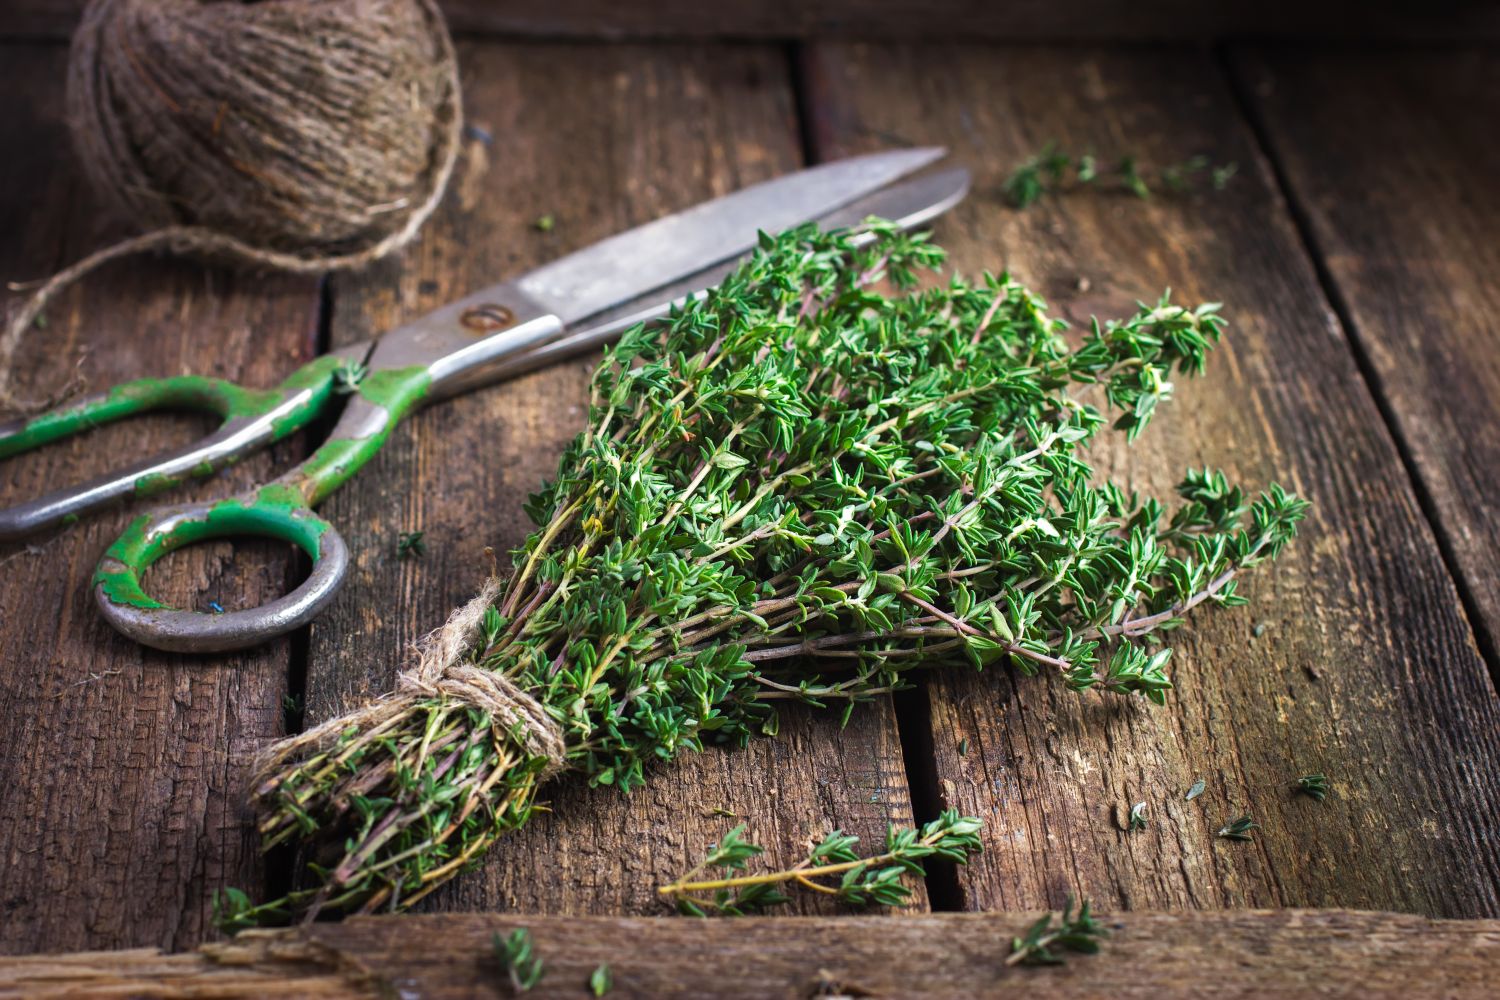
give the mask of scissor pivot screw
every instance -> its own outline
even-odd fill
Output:
[[[483,304],[466,309],[460,319],[463,326],[472,331],[484,333],[496,331],[512,325],[515,320],[515,315],[508,307],[496,304]]]

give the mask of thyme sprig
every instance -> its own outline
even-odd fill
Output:
[[[916,288],[918,273],[939,266],[943,253],[924,238],[875,222],[870,244],[807,227],[762,239],[758,252],[713,291],[656,325],[628,331],[594,374],[587,429],[564,452],[557,475],[526,507],[538,527],[514,555],[514,573],[485,619],[475,662],[532,693],[564,731],[567,765],[593,784],[635,788],[653,764],[708,743],[738,744],[778,729],[777,705],[790,700],[845,709],[910,685],[914,668],[1012,665],[1024,674],[1051,673],[1070,689],[1165,701],[1171,650],[1157,641],[1201,604],[1238,605],[1238,574],[1277,554],[1293,536],[1307,504],[1274,484],[1254,499],[1213,470],[1189,470],[1173,507],[1095,479],[1084,450],[1108,425],[1133,440],[1174,393],[1174,377],[1199,373],[1225,328],[1215,303],[1186,308],[1165,295],[1125,318],[1070,332],[1033,293],[1006,274]],[[332,743],[273,774],[257,788],[263,844],[308,840],[311,885],[235,918],[283,919],[290,913],[403,907],[419,900],[531,815],[544,768],[519,735],[476,709],[439,699],[414,704],[374,728],[351,727]]]
[[[1023,935],[1012,939],[1011,953],[1006,960],[1006,965],[1051,965],[1062,964],[1064,960],[1054,949],[1086,954],[1096,954],[1109,931],[1092,915],[1090,902],[1085,898],[1080,901],[1077,915],[1072,914],[1074,899],[1070,894],[1057,925],[1053,925],[1054,916],[1050,911],[1032,924]]]
[[[737,825],[709,850],[702,863],[668,885],[659,887],[658,893],[688,916],[742,915],[791,901],[779,888],[794,886],[832,897],[848,905],[905,906],[912,892],[902,881],[904,876],[924,877],[923,860],[932,857],[965,864],[971,854],[978,852],[981,821],[949,809],[920,829],[889,827],[884,852],[862,859],[855,850],[860,838],[835,830],[817,843],[801,861],[785,870],[698,880],[697,876],[710,869],[742,873],[751,859],[761,854],[764,849],[743,839],[746,824]]]
[[[1135,155],[1125,155],[1105,166],[1091,153],[1074,155],[1059,148],[1056,143],[1048,143],[1042,150],[1018,164],[1001,186],[1005,197],[1016,208],[1028,208],[1046,195],[1060,192],[1072,186],[1106,187],[1126,192],[1142,199],[1149,199],[1157,190],[1180,193],[1190,190],[1196,178],[1206,175],[1213,190],[1222,191],[1239,171],[1236,163],[1214,164],[1207,157],[1199,155],[1152,170],[1143,169]]]
[[[510,934],[503,937],[497,932],[492,937],[492,948],[496,961],[514,993],[528,992],[538,984],[545,973],[545,963],[536,954],[529,928],[517,928]]]

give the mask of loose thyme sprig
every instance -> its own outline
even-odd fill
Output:
[[[852,706],[909,685],[913,669],[1014,664],[1023,674],[1054,673],[1068,688],[1165,701],[1171,652],[1156,641],[1201,603],[1236,606],[1238,574],[1276,554],[1293,536],[1307,504],[1274,485],[1254,499],[1213,470],[1189,470],[1174,508],[1095,478],[1084,449],[1110,425],[1133,440],[1174,393],[1174,377],[1198,373],[1225,329],[1216,304],[1182,307],[1166,296],[1126,317],[1072,332],[1008,274],[914,289],[917,272],[939,265],[943,253],[925,240],[877,223],[867,247],[809,227],[763,238],[758,252],[714,290],[657,325],[629,330],[595,373],[587,430],[565,450],[557,476],[526,507],[538,526],[518,552],[503,594],[485,616],[475,663],[529,692],[562,727],[568,766],[594,784],[637,787],[651,765],[708,742],[736,744],[777,730],[779,702]],[[257,788],[263,843],[310,840],[311,884],[257,915],[404,908],[471,863],[499,836],[529,819],[544,768],[517,733],[473,708],[437,699],[408,706],[376,727],[350,726],[337,740],[267,776]]]
[[[1099,951],[1102,938],[1108,935],[1108,930],[1092,916],[1090,903],[1086,898],[1081,900],[1076,918],[1072,913],[1074,898],[1070,895],[1056,927],[1053,926],[1053,914],[1049,912],[1029,927],[1024,935],[1012,939],[1012,951],[1005,964],[1050,965],[1061,964],[1065,960],[1053,948],[1093,955]]]
[[[497,962],[507,978],[513,992],[518,993],[528,992],[538,984],[545,973],[545,963],[536,955],[530,931],[526,928],[518,928],[503,938],[498,932],[492,936],[492,949]]]
[[[1206,174],[1213,190],[1223,190],[1238,172],[1237,163],[1214,165],[1206,156],[1194,156],[1151,172],[1143,171],[1135,155],[1122,156],[1110,166],[1102,166],[1093,154],[1073,155],[1062,150],[1054,143],[1050,143],[1039,152],[1017,165],[1001,187],[1006,197],[1015,208],[1026,208],[1040,200],[1043,196],[1062,190],[1071,184],[1086,186],[1111,186],[1144,199],[1150,198],[1154,190],[1187,191],[1195,178]]]
[[[680,911],[693,916],[742,915],[787,902],[791,899],[778,888],[793,885],[857,906],[870,905],[905,906],[912,892],[902,881],[903,875],[924,876],[923,859],[935,857],[963,864],[981,849],[977,834],[982,821],[948,810],[919,829],[888,827],[885,852],[861,859],[855,849],[859,838],[835,830],[815,846],[803,860],[786,870],[695,881],[695,877],[707,870],[744,871],[749,860],[761,854],[764,849],[743,839],[745,823],[732,828],[697,867],[657,891],[663,898],[673,901]]]

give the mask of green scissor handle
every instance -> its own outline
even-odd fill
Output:
[[[348,475],[333,458],[339,443],[332,441],[286,478],[251,493],[219,502],[165,507],[138,516],[102,559],[94,578],[95,595],[108,620],[127,635],[159,648],[187,651],[230,649],[252,645],[306,621],[331,598],[347,566],[347,553],[335,530],[309,509]],[[326,409],[340,388],[349,384],[358,366],[338,355],[327,355],[307,364],[273,390],[254,391],[222,379],[189,376],[131,381],[104,393],[27,420],[0,425],[0,460],[103,424],[153,410],[197,410],[221,417],[222,425],[197,445],[131,466],[76,488],[60,490],[0,513],[0,540],[9,540],[65,524],[128,495],[153,495],[191,478],[208,475],[252,451],[293,433]],[[248,535],[271,536],[295,543],[315,561],[312,575],[293,593],[256,609],[211,615],[166,607],[143,590],[142,575],[152,563],[175,548],[212,538]]]
[[[299,466],[270,484],[225,500],[165,507],[138,516],[102,558],[94,578],[95,598],[105,618],[125,635],[157,648],[188,652],[223,651],[251,646],[306,624],[330,602],[341,585],[348,563],[348,549],[334,526],[311,510],[379,450],[398,421],[426,398],[430,377],[425,364],[377,371],[363,378],[329,439]],[[150,596],[140,582],[145,569],[166,553],[207,539],[248,536],[269,536],[294,543],[311,557],[313,568],[308,578],[289,594],[254,608],[210,614],[168,607]]]
[[[242,456],[298,430],[326,407],[350,362],[337,356],[324,356],[303,367],[274,390],[255,391],[221,379],[193,376],[138,380],[124,383],[109,391],[32,418],[0,424],[0,459],[7,458],[101,425],[153,410],[195,410],[217,415],[223,422],[219,429],[195,445],[165,456],[144,460],[83,485],[54,491],[33,501],[0,511],[0,541],[11,541],[66,524],[130,495],[150,495],[175,487],[189,478],[207,476]]]
[[[329,437],[308,459],[276,481],[222,501],[164,506],[138,516],[103,556],[93,579],[94,597],[106,620],[129,637],[156,648],[187,652],[221,651],[252,646],[306,624],[334,597],[346,572],[350,555],[335,528],[311,510],[377,453],[401,419],[430,398],[440,398],[500,375],[516,352],[557,338],[563,331],[558,319],[515,292],[501,299],[508,322],[500,331],[474,330],[460,322],[470,304],[463,300],[382,337],[377,346],[357,346],[310,362],[275,389],[258,393],[219,379],[191,377],[140,380],[31,420],[0,426],[0,459],[104,423],[153,409],[200,409],[223,417],[222,427],[195,446],[0,513],[0,542],[63,524],[123,496],[153,493],[212,471],[307,424],[344,388],[350,397]],[[211,614],[170,607],[151,596],[141,582],[149,566],[169,552],[204,540],[248,535],[278,538],[296,544],[312,558],[312,574],[291,593],[258,607]],[[368,355],[369,370],[350,360]],[[500,306],[480,304],[498,316]]]

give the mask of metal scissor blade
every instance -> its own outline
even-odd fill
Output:
[[[534,270],[515,282],[520,290],[569,325],[613,306],[639,297],[753,248],[759,231],[775,232],[826,214],[941,158],[947,151],[931,147],[871,154],[825,164],[759,184],[665,217],[607,239]]]
[[[517,352],[471,381],[458,381],[442,392],[460,392],[481,383],[513,377],[583,354],[613,342],[629,327],[663,317],[674,307],[704,295],[742,261],[738,257],[695,273],[680,283],[673,292],[658,288],[663,297],[641,307],[639,300],[590,319],[562,337],[530,349]],[[899,182],[817,218],[818,224],[826,229],[854,226],[872,216],[885,218],[905,230],[918,228],[955,206],[969,193],[971,173],[965,168],[952,168]],[[857,245],[870,236],[865,234],[854,237]]]

